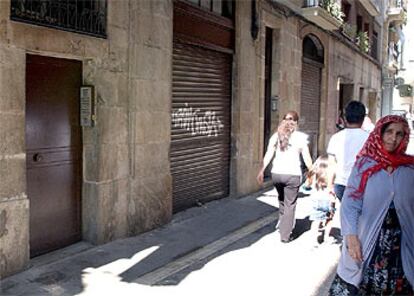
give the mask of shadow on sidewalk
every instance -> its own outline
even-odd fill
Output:
[[[190,265],[160,280],[153,283],[154,285],[161,286],[179,285],[188,275],[197,270],[201,269],[212,260],[226,253],[249,247],[268,235],[276,235],[276,229],[277,219],[261,228],[260,228],[237,241],[202,259],[193,261]],[[239,204],[240,208],[233,213],[226,210],[225,207],[217,210],[223,212],[219,219],[225,219],[214,221],[219,225],[225,225],[233,221],[240,225],[237,220],[246,215],[251,215],[255,212],[256,219],[247,219],[243,218],[243,220],[251,220],[248,224],[262,217],[262,214],[257,215],[257,209],[262,208],[267,215],[275,212],[277,203],[277,196],[270,191],[264,194],[261,198],[255,199],[253,207],[249,206],[244,210],[245,205]],[[122,274],[122,278],[126,281],[133,281],[140,274],[144,264],[157,258],[157,251]],[[311,222],[307,216],[301,219],[296,219],[296,224],[292,234],[294,241],[306,232],[310,230]],[[210,228],[198,229],[199,234],[208,240],[209,233],[213,235],[215,227]],[[145,280],[137,279],[137,283],[145,284]],[[185,240],[180,242],[187,245],[190,240]],[[299,203],[301,198],[306,197],[306,195],[301,195],[298,201]],[[267,201],[264,199],[260,199],[267,196]],[[189,252],[196,251],[195,248]],[[158,251],[164,251],[164,248]]]
[[[176,215],[173,220],[167,227],[169,231],[165,233],[163,239],[159,248],[150,255],[121,274],[119,275],[123,280],[128,282],[136,280],[137,278],[166,264],[198,250],[218,240],[231,234],[239,229],[256,221],[259,219],[276,212],[276,208],[259,200],[258,198],[247,197],[236,200],[226,199],[206,204],[204,209],[200,208],[191,209]],[[268,233],[263,233],[263,235],[257,237],[256,240],[247,245],[240,246],[241,249],[247,247]],[[215,257],[208,256],[207,260],[203,259],[204,265]],[[274,230],[275,221],[272,229]],[[200,262],[194,262],[195,265]]]
[[[256,195],[242,198],[236,199],[227,198],[209,203],[199,208],[193,208],[175,215],[170,223],[152,231],[130,238],[118,240],[71,255],[52,262],[40,263],[25,271],[1,280],[0,295],[73,295],[83,292],[89,285],[101,285],[103,280],[131,283],[143,275],[164,266],[174,260],[201,248],[261,218],[276,212],[276,208],[259,200]],[[274,230],[274,225],[256,237],[254,241],[239,247],[245,248]],[[105,277],[94,283],[90,282],[96,274],[105,275]],[[46,259],[49,254],[44,256],[45,262],[50,260]],[[63,252],[61,250],[54,253]]]
[[[155,286],[175,286],[180,284],[184,280],[193,272],[198,271],[204,268],[208,263],[217,258],[228,253],[240,250],[246,248],[250,247],[257,242],[263,238],[268,235],[277,235],[275,228],[277,221],[276,221],[256,231],[250,234],[238,241],[213,254],[202,260],[198,261],[184,269],[156,283]]]

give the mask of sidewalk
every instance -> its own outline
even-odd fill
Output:
[[[281,244],[274,229],[277,216],[277,201],[274,190],[260,195],[254,195],[238,199],[223,199],[206,204],[202,207],[190,209],[176,215],[170,223],[162,227],[135,237],[116,241],[100,246],[95,247],[83,242],[62,250],[32,260],[30,269],[1,281],[1,295],[169,295],[183,295],[221,293],[229,289],[245,296],[247,291],[256,292],[263,289],[260,295],[285,295],[325,295],[327,285],[332,277],[339,254],[339,245],[326,245],[313,249],[306,234],[310,226],[307,217],[307,198],[299,198],[297,213],[296,239],[288,244]]]

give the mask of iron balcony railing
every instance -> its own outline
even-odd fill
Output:
[[[322,6],[319,0],[304,0],[304,7],[313,7]]]
[[[372,35],[371,38],[371,44],[370,53],[372,57],[376,60],[378,59],[378,37],[376,35]]]
[[[389,6],[392,8],[403,8],[404,6],[404,1],[402,0],[390,0],[389,2]]]
[[[344,14],[341,9],[341,6],[337,0],[305,0],[304,3],[304,8],[320,7],[326,11],[333,17],[342,23],[343,21]]]
[[[11,0],[11,20],[55,28],[94,36],[97,37],[106,38],[107,10],[107,0]]]

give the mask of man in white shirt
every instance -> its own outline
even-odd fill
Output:
[[[374,125],[372,121],[369,117],[369,111],[367,107],[366,110],[366,114],[361,128],[369,133],[374,130],[375,125]]]
[[[344,129],[332,135],[328,145],[327,152],[329,156],[330,163],[333,167],[334,176],[331,176],[329,181],[333,186],[334,191],[339,200],[341,200],[353,166],[357,155],[368,137],[369,133],[360,128],[364,120],[366,112],[365,107],[360,101],[350,101],[345,109],[345,118],[346,124]]]

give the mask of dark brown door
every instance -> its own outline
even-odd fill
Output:
[[[31,257],[39,255],[71,244],[81,239],[80,199],[81,195],[81,129],[79,123],[79,90],[81,83],[82,67],[81,62],[62,59],[28,55],[26,69],[26,118],[27,190],[30,203],[30,253]]]

